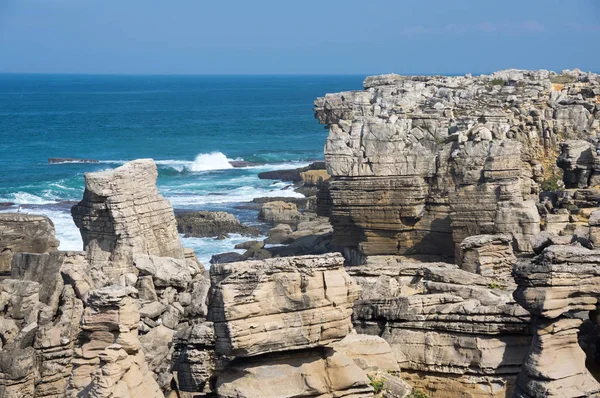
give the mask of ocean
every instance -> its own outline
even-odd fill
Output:
[[[240,209],[240,204],[264,196],[300,196],[287,183],[258,179],[257,174],[262,171],[299,167],[322,158],[327,131],[313,116],[312,104],[315,98],[330,92],[361,89],[364,76],[155,76],[29,75],[0,74],[0,202],[15,202],[14,206],[1,211],[15,211],[20,204],[27,213],[45,215],[53,219],[61,250],[82,250],[81,237],[71,218],[70,207],[83,196],[84,184],[83,173],[115,168],[130,160],[141,158],[155,158],[159,172],[158,189],[176,209],[229,211],[246,223],[267,227],[258,223],[255,210]],[[232,251],[234,245],[249,238],[233,236],[226,240],[183,238],[185,247],[192,247],[205,267],[213,254]],[[78,163],[48,164],[48,158],[94,158],[100,163]],[[228,160],[242,160],[259,164],[242,168],[233,168]]]

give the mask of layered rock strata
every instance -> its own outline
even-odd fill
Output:
[[[505,397],[513,391],[515,380],[530,343],[529,314],[513,300],[514,283],[471,273],[448,263],[423,262],[413,259],[373,255],[364,266],[347,267],[348,271],[362,287],[362,295],[355,304],[353,322],[358,332],[381,336],[389,343],[402,372],[403,378],[416,387],[427,391],[436,397]]]
[[[460,246],[462,253],[462,257],[460,260],[460,268],[466,271],[490,277],[507,281],[512,279],[512,270],[516,260],[512,247],[512,237],[509,235],[477,235],[466,238],[462,241]]]
[[[532,314],[534,331],[532,343],[517,381],[516,397],[572,397],[595,396],[600,393],[600,385],[586,367],[586,356],[578,341],[579,328],[583,322],[580,311],[596,311],[600,294],[600,253],[598,249],[592,250],[576,246],[555,245],[545,248],[543,252],[532,260],[521,260],[515,267],[515,278],[519,286],[515,293],[516,300]]]
[[[72,208],[73,219],[81,232],[86,253],[92,269],[101,271],[111,281],[116,281],[120,277],[128,273],[136,273],[132,261],[139,255],[150,255],[180,259],[184,259],[184,251],[178,236],[174,214],[170,203],[159,194],[156,185],[156,180],[158,175],[156,167],[151,159],[143,159],[130,162],[114,170],[85,174],[86,185],[83,200]]]
[[[211,266],[211,285],[209,319],[214,322],[216,342],[215,353],[230,360],[218,374],[216,388],[218,395],[225,397],[273,397],[344,396],[360,397],[373,395],[366,373],[351,359],[327,345],[341,340],[352,331],[352,306],[361,290],[343,269],[343,259],[338,253],[320,256],[305,256],[215,265]]]
[[[325,148],[326,165],[333,178],[328,182],[329,192],[321,196],[334,228],[334,244],[355,249],[362,255],[353,257],[364,261],[364,255],[434,253],[460,257],[460,243],[470,235],[506,233],[513,235],[515,248],[521,252],[531,250],[529,241],[539,230],[539,218],[534,199],[540,184],[553,175],[559,140],[568,136],[592,136],[600,131],[600,109],[597,98],[600,88],[599,76],[570,70],[559,75],[552,72],[508,70],[489,75],[452,77],[383,75],[366,78],[363,91],[329,94],[315,101],[315,113],[320,122],[329,126],[330,131]]]
[[[49,218],[42,216],[23,214],[5,213],[0,215],[0,278],[10,275],[13,255],[20,252],[41,253],[56,251],[58,247],[59,243],[55,236],[54,226],[52,222]]]
[[[261,234],[259,229],[242,224],[234,215],[224,212],[198,211],[196,212],[184,212],[176,214],[177,228],[178,232],[186,236],[199,237],[211,237],[226,238],[230,233],[250,236],[257,236]]]
[[[162,397],[181,385],[198,395],[211,388],[207,386],[213,367],[214,336],[210,334],[202,340],[201,368],[208,370],[190,375],[190,369],[198,370],[198,329],[213,327],[209,322],[205,327],[207,310],[206,299],[210,284],[194,254],[180,245],[172,209],[158,194],[155,186],[156,168],[150,159],[130,163],[114,170],[86,175],[86,198],[74,207],[73,213],[86,243],[84,252],[13,253],[10,278],[0,282],[0,397]],[[32,233],[31,238],[50,243],[41,249],[55,249],[57,245],[53,229],[43,239]],[[45,218],[28,216],[38,222],[50,225]],[[185,348],[176,344],[186,340]],[[171,365],[171,357],[175,358],[176,367]]]

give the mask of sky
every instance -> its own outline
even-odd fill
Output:
[[[167,74],[373,74],[384,73],[417,74],[480,74],[508,68],[560,70],[570,68],[600,72],[600,0],[362,0],[34,0],[0,0],[0,73]]]

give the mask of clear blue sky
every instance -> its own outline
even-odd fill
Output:
[[[484,73],[506,68],[542,68],[555,70],[578,67],[584,70],[600,71],[600,0],[424,0],[416,1],[386,0],[120,0],[0,0],[0,72],[48,73],[200,74],[366,74],[395,72],[405,74],[441,74]]]

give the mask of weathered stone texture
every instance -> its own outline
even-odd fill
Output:
[[[475,235],[467,238],[462,241],[460,247],[463,257],[459,259],[460,268],[466,271],[490,277],[507,281],[512,279],[512,269],[517,260],[513,253],[512,244],[512,237],[509,235]]]
[[[59,241],[55,237],[54,225],[50,219],[44,216],[12,213],[0,213],[0,278],[9,275],[11,271],[11,263],[14,255],[21,252],[34,253],[43,253],[56,251],[59,245]]]
[[[328,183],[328,192],[321,194],[322,214],[331,213],[335,245],[354,248],[364,255],[432,253],[459,256],[458,245],[470,235],[507,233],[513,236],[516,249],[521,252],[531,251],[530,238],[539,231],[539,217],[535,204],[540,182],[554,174],[558,143],[565,136],[593,136],[600,131],[600,113],[595,92],[600,92],[599,75],[568,71],[570,83],[558,85],[551,83],[557,76],[553,72],[508,70],[475,77],[406,76],[388,75],[366,78],[363,91],[329,94],[315,101],[315,114],[321,123],[329,125],[330,131],[325,148],[326,165],[332,178]],[[582,151],[573,147],[572,153],[561,160],[574,170],[573,181],[587,180],[596,163],[588,147]]]
[[[150,158],[130,162],[113,170],[85,174],[86,186],[83,200],[71,208],[75,223],[80,229],[91,268],[101,269],[110,281],[116,281],[126,273],[135,273],[132,260],[141,255],[150,255],[180,259],[184,259],[184,251],[177,233],[175,217],[171,205],[158,192],[156,187],[157,171],[154,163]]]
[[[517,381],[516,397],[536,397],[540,396],[561,397],[597,396],[600,392],[600,385],[586,368],[586,356],[578,341],[579,328],[583,321],[581,311],[596,311],[600,294],[600,251],[567,245],[554,245],[546,248],[537,257],[520,261],[515,268],[515,278],[519,286],[515,293],[516,300],[532,314],[534,333],[532,342]]]
[[[449,397],[454,396],[449,391],[467,396],[493,397],[511,393],[515,379],[530,343],[529,316],[512,298],[513,283],[479,275],[460,269],[455,265],[444,263],[420,262],[414,259],[379,256],[371,256],[364,266],[347,267],[348,271],[361,286],[363,292],[354,307],[354,325],[358,332],[381,336],[389,343],[403,375],[407,372],[415,376],[409,379],[413,386],[432,392],[436,396]],[[445,378],[448,385],[442,386],[435,379]]]
[[[353,304],[361,290],[343,269],[343,259],[338,253],[319,256],[304,256],[214,265],[211,268],[211,285],[209,319],[214,322],[217,354],[244,357],[279,351],[286,351],[321,346],[344,338],[352,329],[351,317]]]

